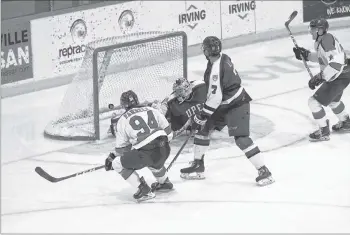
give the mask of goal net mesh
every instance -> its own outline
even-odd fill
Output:
[[[144,32],[103,39],[91,42],[86,47],[85,55],[79,70],[68,87],[57,116],[46,127],[44,131],[45,136],[58,139],[79,140],[91,140],[101,138],[107,133],[112,112],[121,114],[123,110],[109,110],[108,105],[113,104],[118,107],[121,94],[125,91],[132,90],[137,94],[141,103],[162,100],[172,92],[172,86],[175,80],[180,77],[187,77],[186,70],[187,62],[186,53],[187,47],[184,33],[156,32]],[[94,95],[98,95],[98,108],[94,100]],[[96,125],[102,128],[96,134]],[[99,121],[95,118],[98,111]]]

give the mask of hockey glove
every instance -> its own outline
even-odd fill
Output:
[[[156,101],[154,102],[150,105],[150,106],[155,109],[156,109],[162,113],[164,115],[166,115],[167,111],[168,111],[168,107],[167,102],[162,102]]]
[[[113,153],[109,153],[109,156],[106,158],[105,163],[105,169],[106,171],[113,170],[112,163],[113,161],[116,157],[117,156]]]
[[[308,62],[308,57],[311,52],[308,50],[302,47],[294,47],[293,49],[296,59],[301,60],[302,60],[301,56],[303,56],[306,62],[307,60]]]
[[[310,89],[313,90],[318,86],[322,84],[324,81],[325,83],[325,79],[323,79],[322,73],[320,73],[316,74],[313,78],[310,79],[308,84]]]
[[[193,115],[192,120],[191,128],[193,131],[201,129],[205,124],[207,122],[208,116],[204,115],[201,113]]]

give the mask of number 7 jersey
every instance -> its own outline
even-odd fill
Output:
[[[173,134],[171,130],[170,126],[164,115],[157,110],[151,107],[134,107],[122,114],[116,126],[116,148],[122,148],[132,144],[132,148],[137,149],[141,148],[149,143],[153,140],[160,136],[168,136],[168,139],[171,140]]]
[[[220,58],[216,62],[212,63],[208,61],[206,70],[204,74],[204,80],[206,84],[208,89],[207,94],[207,99],[202,110],[205,115],[210,116],[219,108],[232,108],[237,107],[252,100],[248,93],[246,91],[241,85],[241,79],[231,60],[229,56],[225,54],[221,54]]]

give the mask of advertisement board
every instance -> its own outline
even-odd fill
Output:
[[[47,78],[71,74],[77,72],[81,66],[82,60],[84,56],[87,43],[95,40],[113,36],[119,36],[131,33],[154,31],[185,31],[188,36],[188,45],[193,45],[202,42],[205,37],[209,35],[215,35],[221,38],[220,11],[220,1],[131,1],[118,4],[65,14],[34,20],[31,23],[32,31],[34,36],[33,40],[34,62],[34,76],[38,78]]]
[[[304,22],[308,22],[312,20],[313,19],[322,17],[323,18],[329,19],[336,18],[349,17],[350,15],[350,1],[348,0],[325,0],[313,1],[303,0],[304,15],[303,20],[304,18]]]
[[[32,60],[31,37],[31,32],[30,25],[29,21],[13,20],[9,20],[5,21],[2,21],[1,26],[1,83],[2,85],[16,82],[31,78],[33,78]]]
[[[221,38],[220,1],[186,1],[186,6],[185,11],[178,12],[178,17],[177,21],[178,25],[177,31],[186,31],[188,38],[188,44],[189,46],[197,44],[202,43],[205,37],[210,36],[216,36]]]
[[[122,4],[114,5],[115,9],[107,16],[113,22],[123,22],[118,24],[115,24],[118,35],[122,34],[152,31],[183,31],[187,33],[188,39],[188,45],[192,45],[200,43],[209,33],[221,37],[220,12],[220,1],[133,1]],[[121,24],[126,26],[119,27]],[[127,23],[122,23],[126,21]]]
[[[251,33],[255,33],[255,19],[256,1],[220,1],[221,5],[222,29],[222,39],[225,39]]]
[[[110,29],[110,24],[105,24],[106,18],[104,14],[105,8],[95,8],[97,9],[92,9],[38,19],[31,21],[31,25],[33,37],[32,45],[33,49],[33,55],[34,75],[37,79],[41,79],[64,75],[75,73],[81,65],[85,53],[86,45],[90,42],[94,40],[106,37],[113,33]]]

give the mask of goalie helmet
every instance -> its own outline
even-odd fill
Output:
[[[137,96],[135,92],[131,90],[128,91],[124,92],[123,92],[120,98],[120,104],[123,108],[128,109],[134,106],[135,106],[139,105],[139,101]]]
[[[220,39],[215,36],[207,36],[203,41],[202,46],[202,50],[204,54],[206,57],[213,56],[217,56],[221,53],[222,47],[222,45]]]
[[[181,103],[189,97],[192,92],[193,86],[186,78],[180,77],[182,78],[178,78],[173,85],[173,91],[178,101]]]

